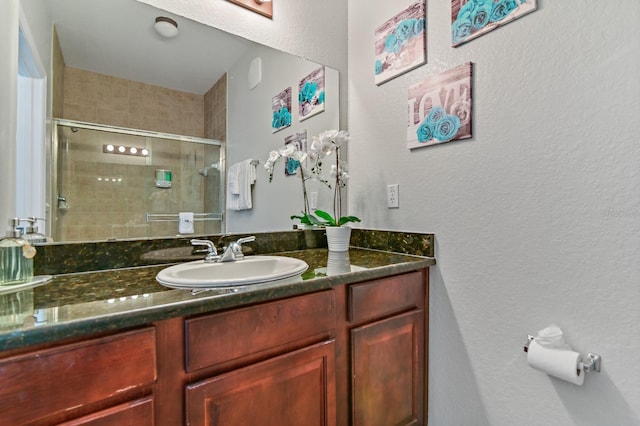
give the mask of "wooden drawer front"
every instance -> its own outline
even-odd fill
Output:
[[[137,400],[122,404],[67,422],[59,424],[62,426],[77,426],[81,425],[96,426],[128,425],[135,426],[154,426],[154,409],[152,396],[146,398]]]
[[[252,355],[263,353],[283,345],[315,336],[323,335],[328,336],[335,327],[335,297],[333,291],[330,290],[249,307],[186,320],[186,370],[191,371],[235,360],[250,359]]]
[[[350,322],[359,322],[378,318],[412,308],[423,308],[425,301],[425,283],[422,271],[400,275],[360,284],[354,284],[349,287],[349,302],[348,306]]]
[[[156,378],[155,332],[154,328],[147,328],[142,330],[138,330],[15,356],[0,361],[0,410],[3,420],[11,424],[21,424],[56,415],[74,408],[78,408],[152,384]]]
[[[323,342],[221,375],[187,386],[186,397],[186,408],[187,424],[196,426],[220,425],[327,426],[335,426],[335,347],[334,340]]]

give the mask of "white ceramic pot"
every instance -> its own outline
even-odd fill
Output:
[[[341,226],[339,227],[326,227],[327,242],[329,251],[338,252],[344,252],[349,250],[349,245],[351,232],[351,228],[347,226]]]

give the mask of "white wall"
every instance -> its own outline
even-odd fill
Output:
[[[0,161],[0,169],[0,235],[4,235],[8,227],[8,219],[15,215],[15,202],[14,198],[15,186],[15,160],[16,150],[15,146],[16,136],[16,123],[18,52],[18,27],[19,5],[18,0],[4,0],[2,6],[2,13],[0,13],[0,27],[2,31],[0,35],[0,88]]]
[[[271,49],[258,46],[249,51],[228,71],[227,135],[227,166],[249,158],[260,160],[260,164],[257,168],[257,180],[252,190],[253,209],[238,211],[227,210],[227,232],[267,231],[291,229],[293,224],[299,222],[290,220],[291,215],[299,215],[304,208],[301,182],[298,176],[284,176],[284,163],[282,159],[276,164],[272,182],[268,183],[268,174],[264,167],[270,151],[283,147],[285,137],[307,130],[307,145],[311,146],[311,137],[325,130],[339,128],[339,92],[338,71],[325,66],[325,111],[300,122],[298,111],[298,81],[318,68],[319,64]],[[292,125],[273,134],[271,126],[271,110],[272,98],[288,87],[292,87]],[[251,60],[260,56],[262,65],[262,82],[252,90],[248,89],[247,77]],[[308,181],[307,190],[319,192],[319,208],[330,209],[333,192],[317,182]],[[328,162],[324,171],[328,174],[330,167]]]
[[[539,2],[539,10],[455,49],[450,47],[450,1],[427,1],[428,64],[378,87],[372,74],[374,29],[413,1],[353,0],[349,2],[349,129],[352,135],[349,212],[364,218],[363,227],[435,232],[438,265],[431,270],[429,412],[431,426],[470,425],[640,425],[640,370],[636,368],[640,348],[640,146],[636,130],[640,111],[640,3],[635,0],[600,3],[572,0]],[[468,61],[474,62],[473,79],[473,139],[410,151],[406,149],[407,88],[426,77]],[[582,388],[554,379],[528,367],[522,348],[528,333],[535,333],[552,322],[562,327],[576,350],[603,355],[603,372],[588,375]],[[385,185],[400,183],[400,210],[385,208]]]

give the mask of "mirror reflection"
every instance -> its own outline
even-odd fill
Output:
[[[213,234],[221,232],[222,207],[221,142],[204,139],[171,136],[172,135],[121,129],[115,133],[113,128],[64,120],[55,120],[56,170],[56,199],[52,211],[51,234],[55,241],[72,241],[170,236],[176,234],[175,223],[178,219],[178,230],[186,233]],[[179,212],[183,212],[181,223]]]
[[[53,127],[48,157],[48,188],[42,197],[47,203],[47,212],[22,212],[21,216],[46,215],[47,222],[40,227],[56,242],[170,236],[179,234],[178,213],[185,212],[205,215],[196,224],[193,234],[291,229],[290,215],[300,211],[298,197],[290,197],[290,188],[297,188],[297,179],[286,179],[277,186],[261,183],[260,193],[254,189],[254,210],[230,213],[224,206],[224,186],[226,166],[252,157],[264,163],[270,150],[282,147],[287,136],[304,131],[310,136],[339,125],[337,71],[326,68],[327,110],[303,122],[294,109],[291,126],[278,132],[272,130],[272,98],[290,86],[296,99],[298,81],[321,65],[246,40],[132,0],[24,0],[23,13],[47,73]],[[107,144],[150,149],[149,157],[110,155],[102,151]],[[156,31],[154,23],[159,15],[176,21],[178,35],[168,39]],[[258,85],[250,88],[247,82],[250,64],[261,57],[261,73]],[[173,172],[173,187],[162,188],[157,185],[156,173],[159,169]],[[126,192],[106,190],[106,179],[125,179],[131,179],[121,186]],[[125,140],[125,133],[142,133],[143,142]],[[106,128],[119,130],[109,142],[103,134]],[[136,209],[115,212],[117,203]],[[82,143],[78,136],[98,132]],[[272,222],[274,208],[282,216]],[[258,180],[266,179],[260,164]]]

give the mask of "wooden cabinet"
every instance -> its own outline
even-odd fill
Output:
[[[0,379],[2,383],[0,390],[0,424],[14,425],[29,424],[52,424],[97,413],[94,417],[87,417],[84,422],[73,422],[69,424],[106,424],[98,421],[100,417],[104,419],[135,418],[142,412],[152,414],[152,386],[156,378],[156,357],[155,332],[152,327],[21,354],[0,360]],[[146,395],[150,397],[129,405],[125,402],[135,401]],[[116,409],[106,410],[117,405]]]
[[[339,322],[337,337],[337,381],[338,395],[345,395],[349,403],[338,404],[338,425],[369,426],[426,425],[426,343],[427,317],[425,310],[428,294],[426,270],[387,278],[351,285],[336,287],[339,310],[346,311],[346,318]]]
[[[335,348],[332,340],[310,346],[255,364],[201,381],[187,386],[186,397],[187,425],[224,425],[235,426],[260,424],[266,426],[335,426],[335,395],[334,370]]]
[[[351,332],[352,384],[352,398],[353,426],[377,426],[422,424],[423,373],[423,320],[423,311],[417,310],[352,329]]]
[[[113,425],[207,425],[230,426],[247,425],[376,426],[425,424],[427,356],[427,270],[353,284],[336,285],[333,289],[186,318],[180,317],[161,320],[140,329],[63,344],[0,354],[0,425],[51,424],[104,426]]]
[[[336,317],[334,292],[329,290],[188,319],[185,321],[186,367],[189,377],[186,389],[186,423],[190,425],[254,425],[294,426],[301,425],[335,426],[335,346],[333,338]]]

